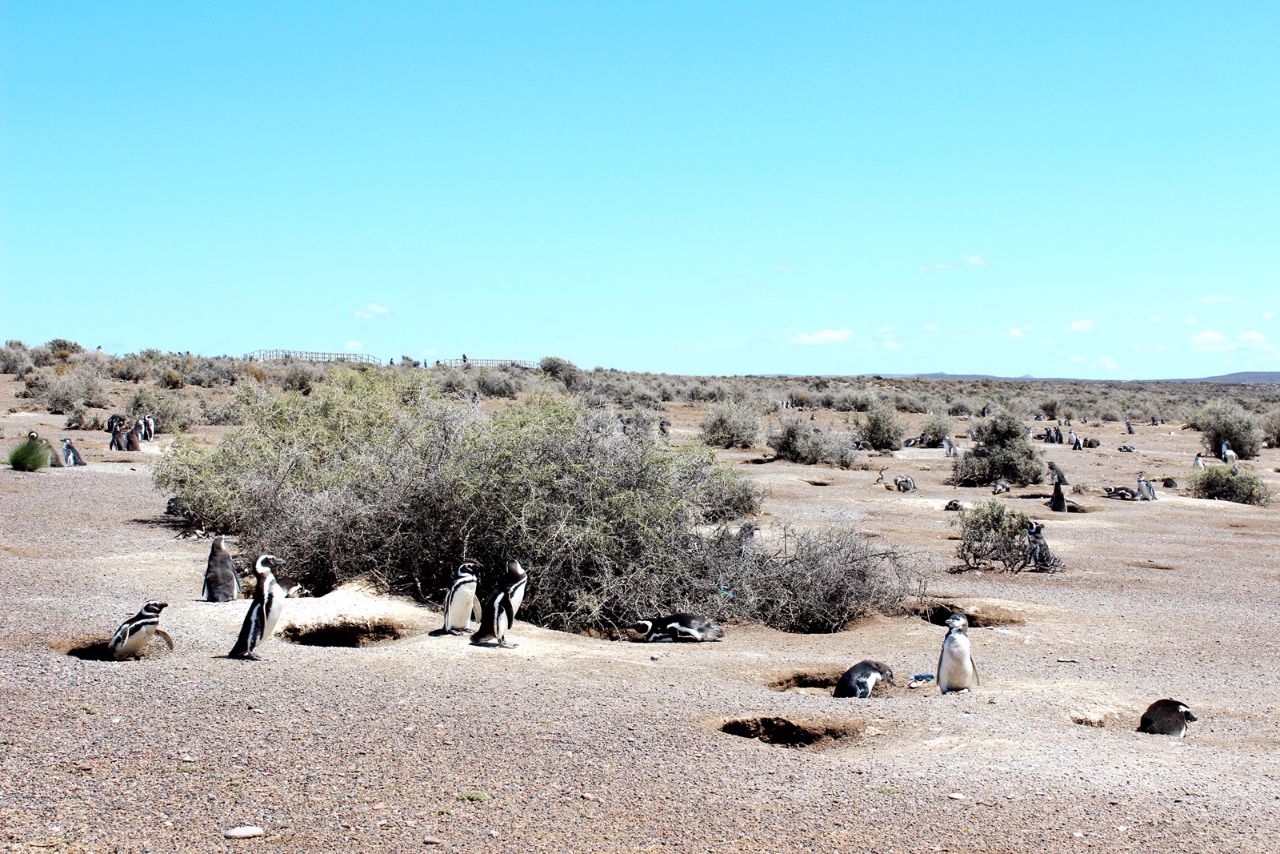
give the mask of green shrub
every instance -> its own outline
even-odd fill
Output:
[[[126,412],[132,419],[150,413],[155,417],[157,433],[183,431],[196,422],[196,412],[189,401],[181,395],[160,393],[149,387],[140,386],[126,403]]]
[[[1259,454],[1261,443],[1261,433],[1254,419],[1240,405],[1227,400],[1219,399],[1208,402],[1194,414],[1191,420],[1192,428],[1203,432],[1202,442],[1212,456],[1219,456],[1220,442],[1225,439],[1240,459],[1252,459]]]
[[[566,390],[571,391],[579,390],[583,385],[583,376],[581,371],[570,361],[559,357],[547,356],[540,361],[539,368],[552,379],[557,380],[563,384]]]
[[[50,450],[48,445],[41,441],[27,439],[12,449],[8,456],[8,462],[14,470],[31,472],[36,471],[50,464],[49,454]]]
[[[1262,436],[1267,445],[1272,448],[1280,448],[1280,408],[1275,408],[1268,411],[1262,418],[1261,424]]]
[[[16,344],[21,345],[21,342],[13,342],[0,349],[0,373],[17,375],[27,371],[34,367],[30,354],[25,346],[12,346]]]
[[[87,410],[83,405],[76,405],[67,415],[64,425],[65,429],[93,431],[105,429],[105,422],[99,412]]]
[[[1231,467],[1224,465],[1211,465],[1192,476],[1189,486],[1190,494],[1198,498],[1222,500],[1245,504],[1264,506],[1270,503],[1272,497],[1271,493],[1260,476],[1252,471],[1241,469],[1238,474],[1232,474]]]
[[[707,533],[702,526],[759,509],[759,494],[731,467],[717,463],[710,449],[670,447],[650,429],[624,429],[618,417],[573,398],[536,392],[490,416],[439,395],[425,372],[341,372],[308,395],[278,392],[246,406],[244,427],[232,429],[213,450],[180,439],[164,457],[155,477],[209,526],[241,534],[244,548],[283,554],[309,587],[320,593],[354,576],[369,577],[392,589],[435,600],[457,562],[467,556],[483,564],[482,589],[493,584],[506,556],[519,556],[532,576],[521,615],[540,624],[562,629],[607,631],[645,615],[682,609],[749,618],[764,594],[752,594],[752,573],[776,572],[777,548],[754,550],[747,539],[721,526]],[[860,613],[863,606],[842,591],[860,585],[877,608],[898,602],[890,591],[911,586],[880,577],[895,570],[900,556],[878,543],[840,564],[838,551],[828,561],[843,572],[804,594],[816,600],[849,598],[848,611]]]
[[[976,443],[974,447],[966,451],[954,464],[950,483],[962,486],[974,486],[990,484],[1001,478],[1021,484],[1040,483],[1043,478],[1043,466],[1038,452],[1027,439],[1025,427],[1018,419],[1007,413],[998,413],[991,417],[974,423],[970,430],[970,436]]]
[[[901,447],[901,441],[906,429],[898,418],[894,407],[880,402],[859,417],[859,432],[861,439],[877,450],[895,450]]]
[[[702,437],[703,443],[714,447],[727,448],[749,448],[755,445],[759,432],[759,416],[756,410],[750,406],[733,403],[723,403],[712,406],[708,414],[701,423]]]
[[[478,391],[486,397],[515,399],[520,387],[518,383],[508,374],[481,368],[475,378],[475,385]]]
[[[856,467],[859,463],[856,439],[848,433],[832,431],[825,432],[796,417],[783,417],[777,430],[770,431],[765,442],[775,453],[778,458],[807,465],[832,464],[846,469]]]
[[[967,568],[979,569],[992,568],[998,565],[1005,571],[1019,571],[1027,562],[1027,533],[1029,518],[1025,513],[1009,510],[999,500],[983,500],[961,510],[952,524],[959,527],[961,540],[955,553]]]
[[[61,362],[66,362],[73,356],[84,352],[84,348],[77,343],[66,339],[54,339],[43,345],[50,353],[53,360]]]
[[[920,439],[920,446],[930,448],[937,448],[942,446],[944,437],[950,434],[953,424],[952,420],[947,415],[935,414],[926,418],[921,428]]]
[[[164,388],[176,390],[184,387],[185,383],[183,376],[180,372],[172,368],[165,368],[161,374],[159,380],[159,385]]]

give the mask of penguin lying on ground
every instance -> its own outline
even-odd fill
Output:
[[[485,600],[482,610],[479,629],[471,636],[471,644],[482,645],[492,642],[502,648],[513,648],[517,645],[506,642],[506,635],[522,602],[527,582],[527,574],[517,559],[508,559],[506,569],[507,574],[503,586],[494,589]]]
[[[869,698],[877,682],[882,680],[891,685],[895,685],[892,669],[880,662],[871,660],[864,660],[850,668],[841,678],[835,687],[834,698]]]
[[[1193,722],[1198,719],[1184,703],[1171,699],[1161,699],[1152,703],[1142,715],[1137,731],[1142,733],[1185,737],[1188,722]]]
[[[724,630],[710,621],[707,617],[688,613],[678,613],[664,617],[640,620],[626,627],[627,634],[634,640],[648,642],[667,640],[674,641],[706,642],[721,640],[725,635]]]
[[[993,495],[1005,493],[1011,491],[1011,485],[1007,479],[1000,478],[993,484],[992,491]]]
[[[108,642],[108,651],[115,660],[140,657],[145,649],[156,636],[161,637],[170,649],[174,648],[173,639],[168,633],[158,627],[158,621],[162,610],[167,607],[167,603],[155,601],[147,601],[136,615],[123,622]]]

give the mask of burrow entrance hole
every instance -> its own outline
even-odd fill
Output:
[[[346,618],[330,622],[307,624],[291,624],[280,631],[280,636],[285,640],[296,644],[327,647],[359,648],[402,638],[409,634],[403,626],[390,618],[352,619]]]
[[[815,479],[805,479],[805,482],[816,487],[826,487],[831,485],[831,481]]]
[[[910,610],[922,619],[934,625],[945,626],[948,618],[955,613],[961,613],[967,618],[970,628],[981,628],[1021,624],[1025,621],[1022,616],[1014,611],[995,606],[967,609],[956,604],[942,601],[930,601],[916,606]]]
[[[797,720],[781,717],[734,718],[721,725],[720,730],[728,734],[753,739],[775,746],[794,748],[833,746],[837,742],[858,738],[864,732],[865,726],[861,721]]]
[[[831,696],[844,670],[811,670],[799,671],[774,679],[767,683],[770,689],[780,692],[789,692]]]
[[[116,660],[110,653],[108,645],[108,639],[97,639],[88,641],[84,640],[70,641],[56,645],[55,649],[69,656],[88,661],[96,661],[111,662]]]

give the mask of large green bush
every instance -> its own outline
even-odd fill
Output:
[[[859,417],[859,428],[860,438],[877,450],[895,450],[901,447],[901,442],[905,429],[893,406],[883,403],[878,403]]]
[[[1261,433],[1254,419],[1239,404],[1223,399],[1217,399],[1207,403],[1192,416],[1191,426],[1203,433],[1202,441],[1211,456],[1218,456],[1221,442],[1224,438],[1240,459],[1252,459],[1259,454],[1261,443]]]
[[[925,419],[921,427],[920,438],[920,446],[928,448],[937,448],[942,446],[944,437],[950,434],[953,424],[952,419],[946,415],[938,413],[929,416]]]
[[[1024,512],[1010,510],[999,500],[984,500],[962,509],[953,523],[959,527],[961,540],[955,552],[966,568],[978,569],[999,567],[1006,571],[1020,571],[1027,563],[1027,533],[1029,518]]]
[[[1280,448],[1280,408],[1273,408],[1262,417],[1261,428],[1264,441],[1272,448]]]
[[[769,619],[781,628],[803,629],[811,624],[783,612],[762,580],[801,552],[798,538],[790,550],[758,549],[723,523],[759,509],[759,494],[730,466],[718,464],[709,448],[672,448],[649,429],[625,429],[618,417],[565,396],[534,393],[490,416],[440,395],[427,372],[340,372],[307,394],[278,392],[244,404],[244,427],[233,428],[213,450],[179,439],[158,467],[156,478],[212,529],[240,533],[245,548],[284,554],[309,587],[321,592],[354,577],[369,577],[393,589],[435,599],[458,561],[467,556],[483,564],[482,588],[494,582],[507,554],[520,557],[532,573],[522,616],[554,628],[609,631],[638,617],[688,608],[722,616]],[[799,593],[830,607],[796,608],[823,625],[837,625],[865,611],[895,608],[916,581],[899,553],[851,534],[836,547],[806,534],[803,562],[814,586]]]
[[[1021,484],[1040,483],[1043,478],[1043,466],[1038,452],[1027,438],[1025,426],[1016,417],[1007,413],[998,413],[991,417],[974,423],[969,432],[976,444],[954,463],[950,483],[963,486],[976,486],[990,484],[1001,478]]]
[[[1230,465],[1211,465],[1192,476],[1189,486],[1191,495],[1198,498],[1224,500],[1239,503],[1266,506],[1271,500],[1271,493],[1260,476],[1254,472],[1242,469],[1233,475]]]
[[[766,440],[767,446],[771,448],[779,459],[810,465],[830,464],[845,468],[853,468],[860,462],[855,439],[850,433],[835,431],[823,431],[808,422],[795,417],[783,417],[776,430],[769,431]]]

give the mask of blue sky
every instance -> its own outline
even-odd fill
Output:
[[[36,342],[63,336],[119,353],[147,347],[238,355],[256,348],[361,349],[379,357],[566,357],[582,365],[686,373],[897,373],[939,371],[1119,378],[1203,375],[1280,367],[1280,3],[334,3],[259,3],[4,3],[0,8],[0,336]]]

